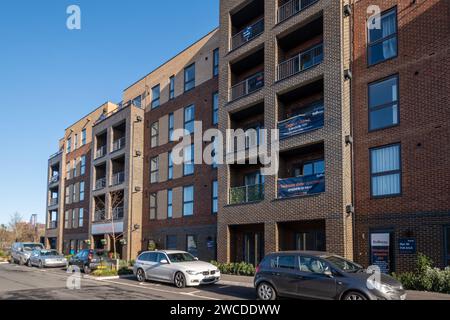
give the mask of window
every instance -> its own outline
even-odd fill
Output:
[[[218,181],[216,180],[214,180],[212,184],[212,213],[215,214],[218,212]]]
[[[78,134],[75,134],[74,137],[74,149],[75,151],[78,147]]]
[[[176,250],[177,248],[177,236],[175,235],[167,235],[166,238],[166,249],[169,250]],[[166,259],[165,255],[161,254],[162,255],[164,259]]]
[[[158,146],[159,134],[159,122],[154,122],[151,126],[151,147],[153,148]]]
[[[157,157],[155,157],[150,160],[150,171],[151,169],[150,176],[150,183],[157,183],[158,181],[159,162],[159,158]]]
[[[70,186],[67,186],[65,192],[65,202],[66,204],[70,204]]]
[[[185,186],[187,187],[183,187],[183,216],[190,216],[194,214],[194,187],[192,186]]]
[[[157,193],[153,193],[151,194],[150,195],[150,219],[152,220],[156,219],[157,215]]]
[[[296,270],[294,269],[298,269],[298,266],[296,256],[279,256],[278,261],[278,268]]]
[[[66,211],[64,217],[64,227],[65,229],[69,229],[70,228],[69,221],[69,211]]]
[[[86,156],[82,156],[80,159],[80,175],[84,175],[86,170]]]
[[[67,162],[66,165],[66,179],[71,179],[71,162]]]
[[[175,98],[175,76],[171,76],[169,80],[169,100],[171,100]]]
[[[77,193],[77,189],[79,189],[79,183],[77,183],[72,186],[71,185],[72,195],[72,202],[74,203],[78,202],[77,198],[78,194]]]
[[[81,146],[84,146],[86,143],[86,129],[83,129],[81,135]]]
[[[168,134],[169,132],[169,141],[173,141],[174,124],[174,115],[175,114],[171,113],[169,115],[169,124],[168,126],[169,130]]]
[[[399,121],[398,95],[399,91],[398,84],[398,76],[394,76],[387,79],[369,85],[369,130],[375,130],[397,125]]]
[[[84,209],[82,208],[79,209],[78,221],[78,225],[80,228],[84,226],[83,225],[84,221],[83,222],[84,216]]]
[[[134,105],[138,107],[141,107],[142,96],[140,95],[136,97],[130,102]]]
[[[300,271],[305,272],[307,272],[319,274],[323,274],[329,268],[326,263],[316,258],[304,256],[300,256]]]
[[[302,168],[296,168],[294,171],[296,177],[299,176],[308,176],[313,175],[320,174],[325,172],[325,166],[323,158],[318,160],[310,161],[303,164]]]
[[[77,177],[77,161],[75,158],[73,161],[73,166],[72,170],[73,168],[73,173],[72,177],[74,178]]]
[[[195,257],[199,256],[198,255],[197,238],[195,235],[187,235],[186,240],[186,251]]]
[[[172,152],[171,150],[168,154],[168,180],[172,180],[173,178],[173,159]]]
[[[68,138],[66,142],[66,152],[67,154],[71,152],[71,138]]]
[[[212,139],[213,147],[211,152],[212,162],[212,168],[216,169],[218,166],[217,156],[216,151],[218,146],[217,145],[217,141],[215,136],[213,136]]]
[[[85,192],[84,188],[85,190],[85,183],[86,182],[82,181],[80,183],[79,197],[79,201],[84,201]]]
[[[195,107],[196,106],[192,105],[187,107],[184,109],[184,129],[187,130],[191,135],[194,131],[194,127],[195,113]]]
[[[379,148],[377,148],[370,150],[371,170],[371,194],[375,197],[399,195],[401,192],[401,174],[400,145],[393,145]]]
[[[185,68],[184,73],[184,90],[185,92],[190,90],[194,88],[195,86],[195,64],[193,64]]]
[[[167,216],[169,219],[173,217],[173,193],[172,189],[170,189],[168,190],[167,199]]]
[[[213,117],[212,122],[213,120],[213,125],[217,125],[219,120],[219,96],[218,92],[215,92],[213,95]]]
[[[373,65],[397,56],[398,45],[397,40],[397,10],[394,8],[381,15],[381,28],[375,28],[376,26],[370,22],[367,24],[369,28],[368,33],[368,59],[369,65]]]
[[[77,215],[77,210],[79,209],[73,209],[72,212],[72,228],[74,229],[78,227],[77,222],[78,222]]]
[[[152,109],[156,108],[160,106],[160,86],[158,83],[158,85],[152,88],[152,98],[151,107]]]
[[[194,144],[191,144],[191,145],[184,148],[183,153],[184,159],[183,170],[183,174],[184,176],[191,175],[194,173]]]
[[[446,226],[444,231],[445,237],[445,262],[444,262],[446,266],[450,266],[450,226]]]
[[[213,75],[214,77],[219,75],[219,48],[218,48],[213,51]]]

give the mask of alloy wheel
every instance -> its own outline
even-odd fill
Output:
[[[180,272],[178,272],[175,276],[175,284],[177,288],[184,288],[185,286],[185,279],[184,275]]]
[[[274,298],[275,293],[273,288],[269,285],[265,283],[263,283],[259,285],[258,290],[258,297],[262,300],[268,301],[269,300],[273,300]]]
[[[145,280],[145,278],[144,273],[142,269],[138,269],[137,272],[136,277],[137,275],[137,280],[140,282],[144,282]]]
[[[347,295],[346,294],[345,300],[354,300],[352,301],[360,300],[358,301],[366,300],[365,297],[358,293],[351,293]]]

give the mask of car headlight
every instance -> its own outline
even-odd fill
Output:
[[[196,275],[202,272],[198,272],[193,270],[187,270],[186,273],[190,275]]]
[[[388,294],[394,292],[394,290],[391,286],[382,284],[380,284],[378,290],[383,293],[386,294]]]

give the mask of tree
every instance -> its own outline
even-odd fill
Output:
[[[36,227],[28,223],[23,221],[22,217],[17,211],[11,216],[9,224],[9,228],[12,234],[12,241],[19,242],[35,242],[39,241],[35,238],[37,237]]]

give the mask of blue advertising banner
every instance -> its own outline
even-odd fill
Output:
[[[285,198],[297,196],[311,195],[312,194],[321,193],[325,191],[325,174],[316,174],[313,175],[283,179],[278,179],[278,198]]]
[[[280,140],[288,138],[292,136],[310,131],[315,130],[324,126],[324,106],[318,108],[311,112],[296,116],[287,120],[280,122],[278,125]]]
[[[399,253],[402,254],[415,254],[416,252],[416,239],[410,238],[408,239],[400,239],[399,242]]]

